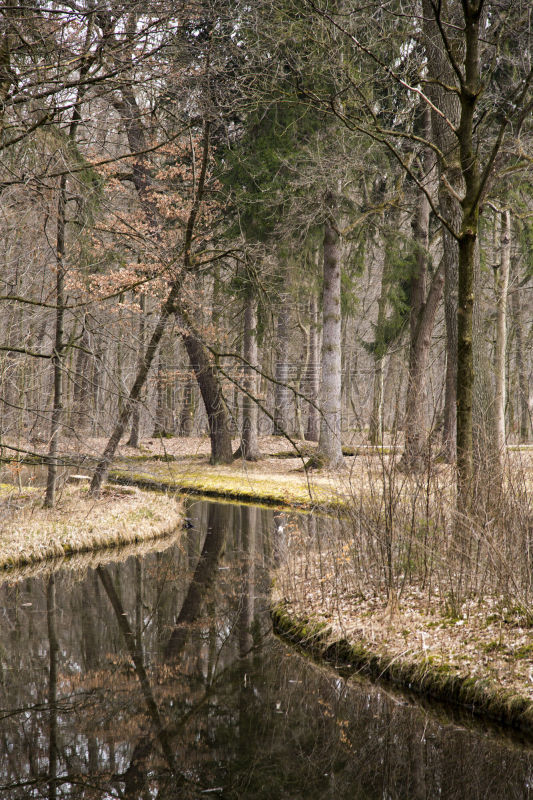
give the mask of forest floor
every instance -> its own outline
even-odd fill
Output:
[[[228,466],[211,466],[208,438],[145,439],[139,449],[120,446],[112,474],[113,479],[161,489],[178,489],[230,499],[324,512],[339,509],[331,518],[332,535],[311,546],[302,531],[287,529],[286,552],[276,571],[276,598],[280,602],[278,628],[303,644],[327,654],[342,652],[344,664],[384,677],[428,694],[457,701],[533,732],[533,605],[526,586],[517,584],[518,572],[529,569],[529,556],[524,551],[520,565],[512,561],[512,553],[499,553],[491,520],[472,532],[478,554],[488,541],[488,562],[476,564],[476,573],[465,577],[462,591],[444,552],[446,541],[421,553],[420,541],[405,534],[415,514],[422,513],[426,531],[453,507],[453,473],[448,465],[432,464],[428,474],[413,479],[392,468],[396,453],[391,446],[377,449],[356,442],[341,471],[305,471],[304,464],[313,447],[298,441],[301,454],[295,456],[292,444],[278,436],[261,439],[262,460],[253,463],[238,461]],[[171,496],[158,495],[148,504],[149,495],[114,497],[112,492],[108,502],[116,503],[117,519],[135,538],[139,530],[153,536],[179,519],[180,509]],[[82,519],[95,525],[96,508],[86,498],[80,506],[78,496],[67,494],[56,523],[69,538],[59,546],[64,552],[72,547],[75,534],[66,534],[75,519],[73,531]],[[533,493],[533,446],[510,450],[508,480],[515,493],[520,488],[526,498]],[[388,511],[394,521],[391,536],[400,537],[411,561],[408,567],[397,567],[385,582],[387,541],[383,535]],[[43,530],[37,511],[27,512],[18,499],[15,528],[11,522],[5,530],[19,530],[21,521],[30,519],[32,531]],[[517,547],[529,538],[533,528],[529,504],[524,518],[518,522]],[[16,562],[17,539],[6,552],[6,535],[3,531],[0,553],[10,552],[0,563]],[[103,440],[85,440],[85,456],[101,452]],[[429,555],[430,566],[423,579],[416,579],[417,565]],[[35,553],[43,557],[55,554],[35,541]],[[490,583],[488,573],[497,574],[500,584]]]

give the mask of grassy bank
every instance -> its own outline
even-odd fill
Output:
[[[301,509],[326,508],[331,510],[342,507],[345,499],[340,491],[325,481],[320,482],[299,472],[262,475],[254,469],[243,469],[237,466],[232,470],[222,467],[204,466],[184,469],[183,465],[170,463],[162,464],[158,461],[147,460],[142,465],[131,463],[110,472],[109,481],[122,485],[133,485],[156,491],[175,491],[198,494],[208,497],[287,508]]]
[[[76,553],[146,541],[172,533],[182,520],[182,506],[175,498],[149,492],[121,493],[119,489],[106,489],[98,501],[88,498],[86,488],[68,487],[63,491],[56,507],[52,510],[43,508],[41,490],[30,488],[18,490],[12,486],[1,485],[0,493],[0,569],[4,569]]]
[[[318,660],[327,662],[346,676],[356,673],[367,675],[373,679],[381,679],[419,694],[447,703],[453,703],[466,708],[473,713],[515,727],[533,737],[533,701],[518,690],[506,688],[484,675],[474,675],[462,672],[460,666],[433,662],[430,657],[422,653],[417,657],[413,654],[382,651],[379,642],[368,645],[362,642],[351,642],[344,638],[337,638],[330,627],[312,618],[295,616],[288,612],[284,604],[276,604],[272,610],[273,627],[276,633],[309,653]]]

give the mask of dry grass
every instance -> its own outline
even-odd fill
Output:
[[[380,663],[406,665],[401,674],[412,675],[412,667],[464,681],[476,681],[533,702],[533,520],[531,451],[511,453],[503,485],[488,481],[480,489],[473,518],[458,518],[455,512],[453,473],[439,466],[426,475],[408,476],[395,469],[392,459],[382,464],[382,473],[371,467],[364,481],[350,483],[351,501],[346,502],[347,515],[324,524],[288,526],[284,555],[276,574],[277,597],[291,618],[328,625],[332,641],[345,640],[380,658]]]
[[[11,568],[3,574],[2,578],[4,582],[12,585],[31,578],[46,578],[64,568],[68,568],[68,573],[72,582],[78,582],[83,579],[89,569],[93,569],[112,563],[121,563],[132,557],[141,558],[150,553],[161,552],[175,545],[182,546],[184,541],[182,528],[178,528],[167,534],[163,534],[151,539],[124,545],[114,545],[100,549],[80,552],[34,562]]]
[[[173,497],[152,493],[137,493],[133,495],[123,495],[117,490],[105,490],[98,501],[88,498],[86,489],[67,488],[53,510],[43,509],[42,504],[42,492],[36,489],[26,489],[19,491],[4,485],[0,491],[0,569],[99,548],[145,541],[170,533],[179,525],[182,518],[181,504]]]

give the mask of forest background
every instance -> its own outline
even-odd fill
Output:
[[[209,434],[213,463],[260,459],[260,435],[272,434],[318,442],[311,466],[342,467],[344,445],[392,446],[402,454],[393,463],[407,474],[420,475],[439,461],[455,465],[457,510],[468,517],[491,488],[506,486],[507,445],[528,442],[531,436],[531,294],[533,262],[531,9],[527,2],[469,0],[373,3],[241,2],[80,2],[20,4],[7,0],[0,15],[0,226],[1,230],[0,443],[4,460],[45,453],[48,465],[47,505],[54,506],[58,469],[75,447],[85,453],[90,437],[107,442],[96,465],[91,490],[96,496],[122,438],[137,448],[142,438]]]

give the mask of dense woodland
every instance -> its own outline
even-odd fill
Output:
[[[314,465],[340,466],[343,444],[394,444],[402,448],[401,468],[416,475],[433,457],[457,464],[459,508],[469,511],[478,475],[503,469],[507,444],[529,442],[532,430],[533,136],[532,10],[528,0],[394,0],[344,3],[307,0],[152,2],[89,0],[21,4],[6,0],[0,13],[0,444],[4,460],[45,451],[49,467],[47,504],[54,504],[56,472],[72,442],[102,438],[102,453],[91,487],[96,495],[120,441],[136,446],[143,437],[210,435],[213,463],[260,459],[260,435],[271,434],[318,442]]]

